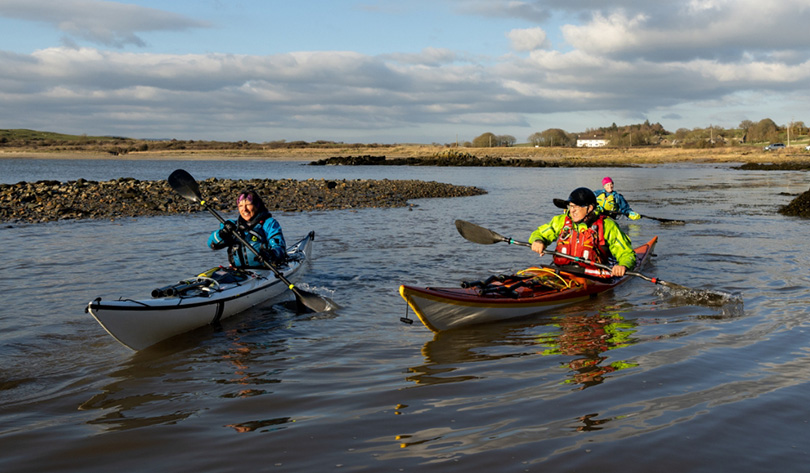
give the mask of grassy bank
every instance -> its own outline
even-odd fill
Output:
[[[784,150],[765,152],[761,147],[735,146],[703,149],[690,149],[657,147],[619,148],[545,148],[523,147],[488,148],[452,148],[459,152],[473,155],[481,158],[485,157],[541,159],[547,161],[564,163],[573,160],[587,160],[596,163],[603,162],[607,163],[620,162],[628,164],[649,164],[683,162],[785,163],[810,161],[810,151],[805,151],[803,147],[794,147]],[[283,160],[314,161],[336,156],[385,156],[389,158],[429,157],[448,152],[451,148],[425,145],[398,145],[387,147],[365,147],[353,145],[349,147],[324,149],[320,148],[241,150],[203,150],[139,151],[116,155],[104,152],[51,150],[46,148],[34,149],[6,148],[0,151],[0,158],[69,159],[113,159],[128,160],[151,159],[194,160]]]

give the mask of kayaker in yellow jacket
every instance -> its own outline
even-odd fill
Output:
[[[629,238],[613,220],[599,213],[595,195],[590,189],[582,187],[572,191],[567,200],[553,199],[555,206],[567,210],[561,215],[555,216],[550,222],[537,228],[529,238],[533,250],[542,256],[547,246],[556,240],[557,244],[555,251],[598,263],[612,265],[611,276],[623,277],[627,270],[632,270],[636,263],[636,256]],[[594,267],[581,262],[575,263],[570,259],[555,255],[554,263],[560,266],[578,264],[586,268]]]

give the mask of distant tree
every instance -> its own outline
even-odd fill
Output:
[[[761,120],[749,130],[749,141],[755,142],[772,141],[779,141],[779,129],[775,122],[769,118]]]
[[[511,135],[499,135],[498,138],[500,147],[501,146],[509,147],[515,145],[517,141],[515,137]]]
[[[499,142],[497,136],[490,132],[487,132],[473,139],[472,147],[478,148],[497,147]]]
[[[563,130],[558,128],[552,128],[536,134],[536,139],[535,146],[569,146],[572,142],[572,137]]]

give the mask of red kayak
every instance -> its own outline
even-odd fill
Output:
[[[464,283],[458,288],[426,288],[404,285],[400,286],[400,293],[426,327],[435,332],[471,325],[499,321],[536,314],[581,301],[622,284],[629,278],[630,274],[620,278],[598,278],[605,272],[601,269],[587,270],[583,268],[562,269],[546,265],[528,268],[509,276],[494,276],[482,281]],[[636,248],[637,262],[636,267],[641,268],[652,254],[658,237],[654,237],[649,242]]]

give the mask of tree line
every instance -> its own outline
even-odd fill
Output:
[[[742,121],[737,128],[726,128],[712,125],[705,128],[679,128],[673,133],[667,130],[659,123],[644,123],[619,126],[615,123],[607,127],[589,128],[579,133],[570,133],[556,127],[531,134],[527,139],[528,145],[540,147],[575,147],[578,139],[599,139],[614,147],[667,145],[689,148],[717,147],[749,144],[800,141],[807,141],[810,131],[803,121],[793,121],[787,125],[779,126],[770,117],[756,122],[749,120]],[[390,148],[397,144],[358,143],[320,140],[314,142],[277,140],[255,143],[244,140],[232,142],[197,140],[155,139],[151,140],[109,136],[70,135],[48,132],[20,129],[0,129],[0,148],[24,148],[31,149],[44,148],[60,151],[75,151],[79,150],[102,151],[117,155],[132,152],[184,150],[251,150],[317,148]],[[508,147],[517,145],[517,139],[511,135],[497,135],[488,131],[468,142],[448,144],[432,143],[437,146],[452,147],[460,146],[477,148]]]
[[[575,147],[578,139],[594,139],[605,140],[609,146],[619,147],[628,146],[643,146],[666,145],[693,148],[714,147],[761,143],[786,142],[791,140],[806,141],[810,132],[802,121],[794,121],[784,126],[778,126],[770,117],[756,122],[749,120],[742,121],[738,127],[728,129],[718,126],[711,125],[705,128],[679,128],[673,133],[667,130],[659,123],[651,123],[647,120],[643,123],[619,126],[614,123],[610,127],[590,128],[580,133],[570,133],[558,128],[552,128],[531,134],[527,139],[529,145],[540,147]],[[464,144],[468,147],[484,148],[490,147],[514,146],[516,139],[509,135],[497,135],[487,132]]]

